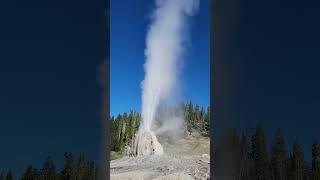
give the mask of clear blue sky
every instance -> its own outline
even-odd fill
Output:
[[[99,159],[99,150],[102,141],[101,134],[101,90],[99,84],[99,66],[106,58],[106,34],[105,1],[95,1],[83,0],[71,1],[61,0],[49,1],[35,0],[27,1],[20,0],[16,1],[2,1],[0,8],[0,19],[2,23],[0,30],[0,83],[0,147],[0,170],[6,170],[10,168],[16,173],[16,180],[18,174],[24,171],[28,164],[32,164],[35,168],[40,168],[44,160],[49,154],[53,155],[57,166],[61,167],[63,160],[63,152],[68,151],[78,154],[82,151],[90,159],[95,160]]]
[[[149,16],[154,8],[154,1],[146,0],[133,1],[129,0],[111,0],[110,25],[111,29],[110,36],[110,77],[110,107],[111,115],[115,115],[132,110],[141,111],[141,91],[140,84],[144,77],[144,72],[143,65],[145,61],[144,53],[145,45],[145,38],[148,26],[150,22]],[[183,101],[191,101],[205,106],[209,105],[210,99],[210,9],[210,0],[201,0],[198,14],[190,19],[190,24],[189,28],[190,32],[191,47],[188,50],[184,60],[184,67],[182,75],[183,86],[182,91]]]

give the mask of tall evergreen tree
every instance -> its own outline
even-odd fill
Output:
[[[269,168],[268,157],[265,139],[264,130],[260,123],[258,124],[256,128],[256,132],[254,136],[253,143],[254,150],[253,153],[254,158],[255,174],[255,179],[260,180],[269,180],[270,178]]]
[[[208,105],[207,110],[205,117],[205,130],[207,134],[208,137],[210,134],[210,105],[209,107]]]
[[[122,130],[121,134],[122,134],[121,141],[122,147],[120,148],[123,148],[124,147],[127,140],[127,136],[126,132],[127,128],[126,130],[128,118],[128,116],[126,112],[124,113],[123,114],[122,119],[123,123]]]
[[[188,103],[187,118],[187,131],[191,132],[193,127],[194,127],[194,111],[192,102],[190,101],[189,105]]]
[[[90,180],[89,164],[89,163],[90,162],[85,162],[82,174],[81,179],[84,180]]]
[[[26,170],[22,177],[21,176],[21,180],[35,180],[36,178],[34,174],[32,165],[29,165]]]
[[[284,138],[282,134],[280,129],[278,129],[275,135],[275,141],[272,147],[271,154],[271,161],[272,175],[274,180],[285,180],[286,178],[286,158],[285,143]]]
[[[304,159],[303,150],[301,144],[297,141],[299,140],[295,139],[293,144],[293,148],[290,160],[290,166],[289,175],[289,179],[294,180],[303,180],[304,176],[305,169],[304,168]]]
[[[250,157],[250,144],[246,135],[243,133],[241,137],[240,150],[240,160],[239,175],[239,179],[242,180],[249,180],[253,177],[251,177],[252,173],[252,160]]]
[[[240,172],[239,162],[240,158],[240,138],[238,133],[235,128],[230,129],[228,128],[223,131],[222,141],[221,141],[216,149],[215,155],[214,156],[216,179],[238,179]]]
[[[73,169],[74,165],[74,161],[72,153],[68,152],[65,152],[64,155],[64,166],[61,172],[61,179],[64,180],[70,180],[74,179],[73,174],[74,174]]]
[[[90,162],[89,167],[89,180],[95,180],[96,178],[97,171],[96,173],[96,171],[97,169],[94,163],[95,162]]]
[[[206,117],[205,111],[203,106],[202,105],[200,112],[200,121],[201,119],[200,125],[200,129],[199,130],[203,133],[201,134],[206,135],[205,126],[205,117],[206,119],[205,115]]]
[[[117,134],[115,146],[115,151],[121,151],[121,140],[123,135],[122,134],[123,120],[121,115],[119,114],[116,119],[115,121],[117,129]]]
[[[196,104],[194,112],[194,116],[192,117],[194,117],[193,122],[194,120],[194,127],[195,129],[200,130],[201,128],[201,123],[200,110],[200,106],[197,104]]]
[[[136,124],[135,122],[136,127],[135,131],[138,131],[139,126],[140,128],[141,118],[141,114],[140,114],[136,112],[135,114],[136,120]]]
[[[85,166],[86,166],[85,162],[85,158],[84,154],[81,153],[78,159],[76,167],[76,172],[75,179],[78,180],[83,180],[82,176],[83,177],[85,173]]]
[[[127,139],[126,142],[127,144],[131,143],[131,142],[133,135],[133,111],[131,111],[127,119],[126,134]]]
[[[1,171],[0,176],[0,180],[4,180],[5,175],[5,171]]]
[[[110,146],[111,151],[116,151],[116,147],[118,142],[117,139],[118,141],[118,136],[117,136],[118,134],[116,120],[115,122],[114,117],[113,115],[110,119],[110,126],[111,142]]]
[[[51,156],[48,156],[48,157],[44,163],[41,170],[40,171],[40,180],[56,180],[57,176],[55,168],[54,162]]]
[[[33,168],[33,172],[34,180],[39,180],[40,178],[40,174],[37,168]]]
[[[5,180],[13,180],[13,176],[11,170],[9,170],[6,175]]]
[[[312,146],[312,180],[320,180],[320,145],[318,141],[315,141]]]

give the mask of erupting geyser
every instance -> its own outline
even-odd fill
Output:
[[[159,105],[169,100],[174,92],[178,83],[178,77],[179,66],[181,62],[186,38],[185,37],[187,22],[187,17],[193,15],[198,8],[199,2],[198,0],[156,0],[156,8],[152,17],[152,22],[147,33],[145,54],[146,58],[145,69],[145,78],[142,83],[142,123],[129,150],[131,155],[159,155],[163,153],[163,150],[151,128]]]

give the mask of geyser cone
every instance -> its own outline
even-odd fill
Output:
[[[154,155],[162,155],[163,153],[163,149],[161,145],[158,141],[157,138],[153,132],[149,130],[139,130],[136,134],[132,144],[131,145],[128,150],[128,154],[131,156],[135,156]]]

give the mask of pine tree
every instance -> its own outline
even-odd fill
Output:
[[[95,162],[90,162],[89,167],[89,180],[95,180],[96,178],[96,173],[97,175],[96,171],[97,169],[94,163]]]
[[[113,115],[110,119],[110,129],[111,139],[110,137],[111,141],[111,145],[110,143],[111,149],[110,147],[111,151],[115,151],[116,149],[117,140],[117,136],[118,132],[117,131],[117,127],[116,127],[117,125],[115,119],[114,121],[114,117]]]
[[[193,127],[194,127],[194,111],[192,102],[190,101],[189,105],[188,103],[187,118],[187,131],[191,132]]]
[[[34,179],[32,180],[36,180],[40,179],[39,176],[39,174],[38,169],[34,168],[33,169],[33,175]]]
[[[306,162],[304,164],[303,179],[304,180],[312,180],[312,169],[310,164]]]
[[[206,136],[205,125],[205,113],[204,108],[205,107],[201,106],[200,115],[200,122],[201,120],[200,125],[200,130],[204,136],[205,134]]]
[[[210,136],[210,108],[208,105],[207,110],[207,111],[205,115],[205,120],[204,125],[205,123],[205,129],[207,136]]]
[[[232,171],[235,177],[238,178],[239,178],[240,173],[241,159],[241,140],[240,135],[237,130],[238,129],[233,128],[231,132],[231,142],[232,162],[233,160],[232,165],[233,163],[232,168],[233,169]]]
[[[236,129],[230,128],[223,130],[222,142],[221,140],[221,142],[216,149],[216,151],[214,157],[215,167],[216,179],[238,179],[241,173],[240,164],[240,139],[239,135]]]
[[[121,149],[124,147],[128,137],[127,136],[126,130],[128,118],[127,113],[125,112],[122,117],[123,119],[123,125],[121,135],[122,133],[121,144]]]
[[[73,179],[73,165],[74,167],[73,157],[72,153],[68,152],[65,152],[64,155],[64,166],[61,172],[61,179],[64,180],[69,180]]]
[[[131,111],[127,119],[126,133],[127,141],[126,139],[126,144],[127,146],[130,142],[131,143],[132,138],[133,134],[133,112]]]
[[[121,149],[121,145],[122,133],[122,129],[123,123],[122,116],[119,114],[116,119],[115,121],[116,125],[117,129],[116,127],[117,131],[116,129],[117,134],[115,146],[115,151],[120,151]]]
[[[290,164],[289,177],[290,180],[303,180],[305,170],[304,167],[304,159],[303,150],[301,144],[300,145],[298,141],[296,138],[293,144],[293,148],[290,160]]]
[[[13,176],[11,171],[10,169],[7,173],[6,178],[5,176],[5,180],[13,180]]]
[[[82,180],[85,172],[85,158],[84,154],[81,153],[78,159],[77,163],[75,176],[76,180]]]
[[[275,141],[272,147],[271,158],[272,175],[274,180],[285,180],[286,178],[286,160],[285,143],[280,129],[278,129],[275,135]]]
[[[137,132],[140,126],[141,119],[141,115],[139,113],[135,112],[134,115],[135,113],[134,118],[135,116],[134,120],[135,118],[135,124],[134,122],[135,128],[135,133],[134,134]]]
[[[84,166],[81,178],[83,180],[89,180],[90,178],[89,166],[89,162],[85,162],[84,165]]]
[[[269,180],[270,176],[269,171],[268,156],[266,146],[265,137],[263,128],[259,123],[256,128],[256,132],[253,143],[254,143],[254,149],[253,154],[254,158],[255,174],[255,179],[260,180]]]
[[[315,141],[312,146],[312,180],[320,180],[320,145],[318,141]]]
[[[0,176],[0,180],[4,180],[5,175],[5,171],[1,171]]]
[[[48,156],[48,157],[44,163],[41,170],[40,171],[40,179],[43,180],[55,180],[57,176],[56,174],[55,167],[53,160],[51,156]]]
[[[198,104],[196,104],[194,114],[194,121],[193,119],[194,123],[194,127],[196,130],[200,130],[201,129],[200,124],[201,126],[200,113],[200,108]]]
[[[240,156],[239,179],[242,180],[250,180],[252,172],[251,167],[252,161],[250,157],[250,144],[246,135],[243,133],[241,137],[240,150]]]
[[[37,178],[34,176],[33,168],[32,165],[29,165],[26,170],[22,177],[21,176],[21,180],[33,180]]]

